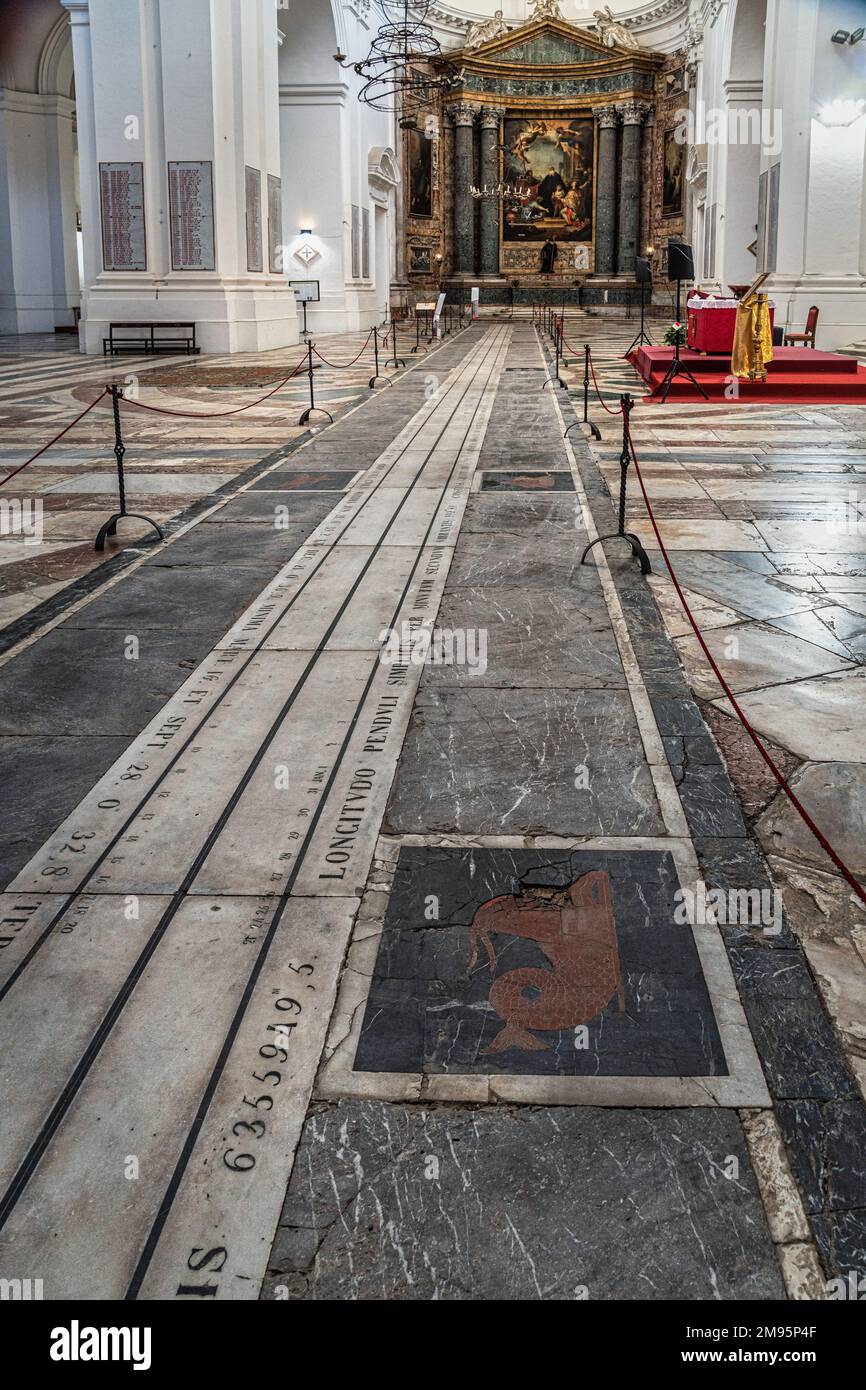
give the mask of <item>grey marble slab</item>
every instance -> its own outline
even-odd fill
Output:
[[[700,1109],[674,1112],[552,1108],[497,1109],[405,1107],[370,1100],[315,1107],[307,1121],[270,1261],[264,1297],[381,1301],[759,1299],[782,1298],[783,1288],[739,1121],[733,1113]],[[728,1153],[739,1158],[739,1179],[728,1182],[718,1170]]]
[[[10,882],[57,825],[77,804],[103,772],[119,758],[129,743],[127,737],[36,736],[0,738],[0,784],[4,788],[0,810],[0,876],[3,886]]]
[[[542,548],[537,535],[521,535],[512,531],[507,547],[496,534],[488,532],[469,534],[464,529],[449,575],[449,583],[452,588],[469,587],[491,591],[496,587],[541,589],[562,594],[583,592],[596,588],[598,581],[594,567],[580,565],[581,553],[587,538],[575,530],[573,537],[570,532],[564,537],[546,537]]]
[[[81,630],[93,627],[121,628],[127,633],[138,634],[151,628],[212,630],[216,625],[227,629],[273,577],[280,564],[260,560],[256,566],[218,565],[182,566],[176,571],[170,564],[146,565],[123,583],[99,596],[68,620],[69,625]]]
[[[600,590],[562,596],[551,590],[494,588],[488,591],[463,587],[446,590],[436,623],[443,632],[474,633],[473,652],[484,652],[485,671],[477,664],[427,664],[423,680],[425,686],[468,686],[583,688],[624,688],[626,684],[618,649]]]
[[[559,834],[656,834],[664,828],[629,697],[622,691],[426,689],[417,698],[386,816],[386,827],[397,832],[447,831],[486,834],[546,831]],[[574,786],[582,768],[588,769],[588,785],[579,790]]]
[[[173,694],[220,637],[220,630],[180,632],[149,628],[130,648],[127,634],[118,629],[80,631],[63,626],[52,631],[0,669],[0,735],[54,735],[58,740],[73,735],[125,735],[133,738]]]
[[[732,946],[729,953],[738,989],[773,1099],[852,1099],[856,1091],[804,959],[800,951],[770,950],[753,944]]]

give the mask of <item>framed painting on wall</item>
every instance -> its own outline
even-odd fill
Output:
[[[594,120],[567,112],[559,116],[549,114],[509,116],[504,120],[504,178],[506,182],[526,184],[529,193],[521,202],[504,209],[502,236],[503,242],[592,241],[594,174]]]
[[[409,216],[428,218],[433,216],[433,142],[425,132],[416,128],[409,131],[408,146],[409,174]]]
[[[681,215],[683,207],[683,188],[685,165],[685,144],[676,139],[677,128],[672,128],[664,131],[663,144],[663,186],[662,213],[663,217],[672,217]]]

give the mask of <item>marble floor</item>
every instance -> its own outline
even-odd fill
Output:
[[[656,550],[649,582],[616,544],[583,549],[614,526],[609,488],[619,450],[607,416],[592,450],[575,425],[577,398],[551,385],[543,340],[528,320],[485,321],[440,345],[373,398],[360,378],[333,426],[307,436],[278,416],[191,435],[187,424],[142,441],[141,494],[175,507],[164,544],[128,547],[97,578],[63,573],[56,593],[6,617],[8,642],[0,664],[0,771],[4,784],[0,934],[0,1073],[6,1121],[0,1133],[0,1276],[42,1276],[47,1298],[370,1300],[816,1299],[866,1260],[863,1075],[856,1045],[862,959],[854,908],[756,769],[677,615]],[[857,488],[859,423],[849,409],[784,418],[640,407],[634,440],[663,496],[662,523],[728,676],[784,762],[859,871],[856,602],[853,548],[807,543],[808,516],[766,510],[811,443],[823,472]],[[47,428],[99,381],[98,367],[54,360],[61,380],[37,356],[8,368],[14,392]],[[215,360],[161,363],[146,390],[162,401],[240,397]],[[589,320],[606,394],[636,386],[617,354],[617,325]],[[93,459],[74,471],[76,507],[100,494]],[[797,691],[783,721],[770,697]],[[243,389],[270,381],[257,359]],[[184,477],[183,494],[144,480]],[[820,878],[823,919],[807,906]],[[629,519],[651,543],[639,507]]]
[[[77,350],[77,339],[67,335],[0,338],[0,478],[8,477],[55,436],[112,382],[119,384],[130,402],[121,410],[128,510],[145,514],[170,535],[206,506],[219,505],[267,454],[297,447],[310,431],[297,423],[309,402],[309,377],[305,370],[257,406],[231,414],[265,396],[304,359],[304,347],[235,356],[83,358]],[[106,564],[112,572],[132,562],[141,542],[155,535],[148,523],[130,518],[100,555],[93,551],[98,528],[117,510],[117,480],[110,398],[105,400],[70,432],[0,489],[0,501],[7,508],[0,517],[0,625],[6,629],[0,647],[38,627],[107,578]],[[337,419],[364,399],[375,365],[373,344],[365,346],[366,333],[326,336],[316,340],[315,400]],[[399,361],[414,362],[415,337],[398,334]],[[384,346],[379,357],[385,379],[403,370],[385,366],[391,355]],[[327,424],[324,414],[311,417],[313,431]],[[429,349],[423,340],[419,357]]]
[[[762,407],[747,403],[708,407],[696,398],[694,404],[642,402],[633,414],[633,440],[662,536],[714,659],[753,726],[762,734],[797,795],[856,876],[866,873],[866,701],[866,409],[855,406]],[[668,630],[784,899],[788,920],[802,944],[861,1090],[866,1090],[866,909],[787,801],[737,721],[704,655],[668,578],[636,479],[631,476],[627,522],[656,556],[651,584]],[[579,344],[589,341],[608,405],[626,390],[642,397],[640,380],[621,356],[629,325],[600,324],[582,320]],[[608,487],[618,494],[620,445],[608,416],[595,404],[590,418],[604,423],[604,439],[590,445]]]

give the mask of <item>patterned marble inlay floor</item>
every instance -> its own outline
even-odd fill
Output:
[[[308,376],[301,374],[261,404],[239,415],[225,414],[262,396],[303,359],[304,345],[265,353],[225,356],[84,358],[76,351],[77,341],[69,339],[69,351],[32,352],[0,350],[0,478],[7,476],[59,432],[111,381],[122,385],[126,393],[162,410],[185,412],[182,418],[123,407],[128,509],[143,512],[163,527],[217,490],[226,489],[267,455],[306,436],[298,421],[309,400]],[[92,574],[114,555],[154,534],[145,522],[123,522],[117,538],[101,556],[92,547],[100,525],[116,510],[117,491],[110,403],[102,403],[74,429],[0,491],[4,509],[0,521],[0,630],[60,594],[73,581]],[[352,333],[319,338],[315,346],[334,367],[316,358],[316,399],[337,417],[365,397],[375,362],[371,343],[355,363],[367,334]],[[388,379],[396,374],[384,366],[388,350],[381,349],[382,373]],[[316,429],[327,423],[324,415],[312,417]],[[407,353],[410,365],[424,358]]]

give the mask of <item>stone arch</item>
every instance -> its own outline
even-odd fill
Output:
[[[57,0],[0,0],[0,134],[6,154],[0,179],[0,327],[11,333],[43,332],[74,328],[80,297],[80,258],[79,253],[74,70],[69,15]]]
[[[44,95],[58,95],[74,100],[74,73],[70,23],[68,13],[64,11],[58,18],[44,43],[39,59],[37,75],[37,91]]]

